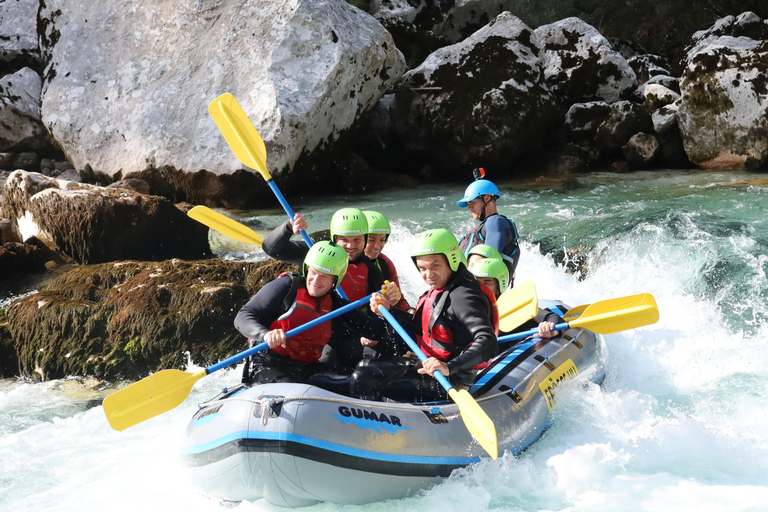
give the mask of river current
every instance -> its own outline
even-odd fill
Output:
[[[525,452],[480,462],[411,497],[356,507],[325,503],[304,509],[308,512],[345,510],[366,512],[415,510],[468,511],[768,511],[768,339],[768,181],[763,173],[639,172],[626,175],[589,174],[553,191],[503,182],[499,210],[516,221],[523,244],[516,282],[534,280],[540,298],[561,299],[572,306],[643,292],[654,294],[661,319],[654,325],[606,336],[606,378],[602,386],[565,386],[559,389],[552,426]],[[259,511],[282,510],[263,501],[227,503],[201,495],[187,480],[177,454],[181,435],[197,404],[239,379],[239,367],[216,372],[197,383],[188,399],[176,409],[119,433],[109,428],[97,395],[75,378],[38,384],[14,379],[0,380],[0,511]],[[407,299],[413,301],[425,289],[406,253],[413,234],[440,226],[461,234],[474,224],[467,211],[455,207],[463,186],[423,186],[409,191],[384,191],[372,195],[304,200],[287,197],[292,206],[308,218],[311,230],[326,229],[333,211],[346,205],[381,211],[392,221],[394,233],[383,251],[395,261]],[[281,210],[227,213],[264,235],[286,218]],[[255,260],[266,257],[260,250],[211,234],[212,246],[221,258]]]

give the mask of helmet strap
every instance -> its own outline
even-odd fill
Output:
[[[483,221],[486,219],[486,213],[485,213],[487,205],[490,201],[485,200],[485,196],[482,196],[484,204],[482,209],[481,212],[479,220],[482,222]]]

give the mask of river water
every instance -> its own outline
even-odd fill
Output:
[[[768,186],[764,174],[645,172],[627,175],[589,174],[558,190],[538,190],[511,183],[501,185],[500,211],[516,220],[523,241],[517,283],[534,279],[540,298],[562,299],[573,306],[648,291],[656,297],[661,317],[657,324],[605,337],[607,374],[603,387],[564,387],[559,393],[551,428],[524,453],[479,463],[410,498],[356,507],[322,503],[306,511],[498,510],[511,511],[768,511],[768,327]],[[76,379],[38,384],[0,379],[0,511],[283,510],[263,502],[224,503],[201,495],[188,483],[178,458],[179,438],[198,403],[238,380],[238,369],[218,371],[197,383],[188,400],[174,410],[120,433],[109,428],[98,398]],[[398,267],[406,296],[413,301],[424,289],[406,254],[412,235],[422,230],[442,226],[460,234],[472,225],[469,214],[454,205],[464,188],[453,186],[429,186],[407,191],[309,201],[287,198],[309,220],[311,230],[327,228],[332,213],[343,205],[379,210],[391,219],[395,232],[385,250]],[[265,257],[261,251],[211,234],[211,242],[221,258],[257,260]],[[281,210],[230,213],[263,234],[284,220]],[[583,262],[581,273],[568,273],[562,256],[565,249],[571,261]]]

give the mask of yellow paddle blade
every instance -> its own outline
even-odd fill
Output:
[[[531,319],[535,317],[538,312],[538,304],[536,290],[533,281],[528,281],[520,285],[503,293],[497,300],[497,304],[499,316],[499,328],[501,332],[510,332]]]
[[[568,310],[562,318],[566,322],[571,322],[579,318],[583,313],[591,304],[582,304],[584,305],[577,306]]]
[[[194,383],[206,375],[205,369],[195,373],[190,373],[177,370],[163,370],[110,395],[104,399],[103,406],[106,417],[113,429],[120,431],[172,409],[182,403],[188,396]]]
[[[465,390],[458,391],[454,388],[450,388],[448,391],[449,396],[458,406],[463,420],[469,432],[488,453],[495,461],[498,456],[497,436],[495,426],[493,422],[469,393]]]
[[[582,327],[601,334],[610,334],[654,323],[659,320],[659,313],[655,300],[651,294],[644,293],[635,295],[605,300],[593,303],[586,308],[580,317],[570,322],[570,327]]]
[[[260,246],[262,245],[262,241],[258,234],[246,226],[236,221],[205,206],[200,205],[193,208],[187,213],[189,217],[226,236],[235,240]]]
[[[209,104],[209,112],[233,152],[240,162],[249,167],[258,171],[266,181],[270,180],[271,176],[266,166],[266,147],[261,137],[233,95],[229,93],[224,93]]]

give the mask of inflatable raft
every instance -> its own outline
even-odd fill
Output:
[[[321,501],[358,504],[408,496],[459,469],[489,456],[473,439],[459,415],[457,406],[450,402],[422,404],[366,401],[343,396],[310,385],[282,383],[229,388],[201,406],[187,426],[181,457],[194,483],[206,494],[232,501],[263,499],[284,507],[308,506]],[[470,392],[496,426],[500,453],[519,453],[540,436],[550,423],[556,388],[565,380],[579,378],[599,383],[604,375],[601,353],[603,337],[585,329],[572,328],[553,339],[530,338],[503,350],[478,377]],[[561,303],[541,300],[539,306],[552,308],[562,315],[568,308]]]

